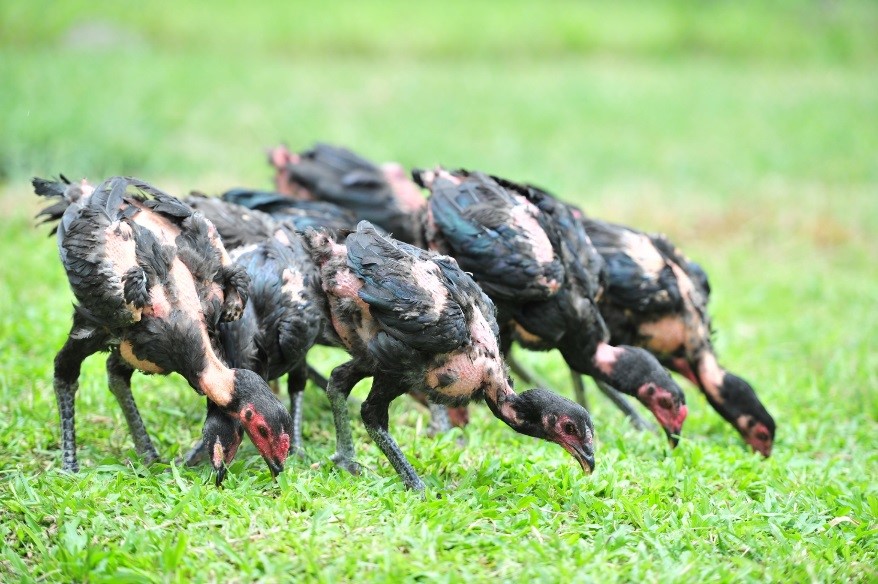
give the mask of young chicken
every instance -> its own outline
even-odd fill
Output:
[[[56,228],[61,259],[76,301],[71,332],[55,359],[54,387],[61,417],[64,470],[78,471],[73,405],[82,361],[95,352],[110,351],[107,362],[108,384],[123,409],[139,454],[148,462],[158,459],[131,394],[130,381],[134,368],[150,374],[179,373],[198,393],[206,395],[224,414],[240,421],[274,474],[281,471],[289,449],[292,419],[264,381],[250,370],[228,368],[212,347],[216,326],[239,318],[246,300],[249,280],[244,270],[232,263],[211,224],[177,199],[135,178],[113,177],[92,190],[35,178],[33,182],[36,194],[59,200],[40,214],[59,222]]]
[[[626,226],[611,224],[581,215],[581,222],[607,264],[608,286],[598,305],[609,327],[612,342],[640,346],[657,356],[662,364],[686,377],[701,389],[711,406],[740,433],[746,442],[756,451],[767,457],[771,452],[776,428],[774,420],[760,401],[752,387],[747,381],[723,369],[719,364],[711,342],[711,325],[707,307],[710,290],[706,274],[701,267],[687,259],[680,250],[663,236],[649,235]]]
[[[541,191],[517,187],[512,183],[481,174],[462,171],[451,173],[441,170],[415,173],[416,181],[430,188],[429,217],[426,233],[432,247],[451,253],[498,305],[503,329],[503,351],[506,355],[513,338],[527,348],[538,350],[558,349],[569,366],[638,399],[653,413],[673,444],[677,442],[687,411],[682,391],[652,355],[639,347],[609,345],[609,333],[596,304],[602,285],[603,263],[584,231],[567,207]]]
[[[593,426],[586,410],[577,404],[539,388],[515,394],[499,349],[498,330],[492,302],[452,258],[427,252],[379,234],[370,223],[362,221],[342,246],[325,232],[310,231],[306,236],[312,257],[318,266],[332,324],[340,344],[345,347],[353,359],[332,371],[327,389],[334,413],[337,436],[337,451],[332,461],[351,472],[358,472],[346,406],[347,397],[357,381],[372,375],[374,383],[360,411],[369,434],[387,457],[408,488],[422,490],[425,486],[388,431],[388,407],[392,400],[411,389],[420,389],[436,402],[459,406],[473,399],[484,399],[494,415],[520,433],[556,442],[572,454],[587,473],[593,469]]]
[[[269,161],[275,168],[275,187],[278,192],[293,198],[333,203],[354,213],[358,219],[368,220],[397,239],[424,248],[421,230],[423,214],[426,210],[426,202],[419,189],[398,163],[387,163],[379,167],[347,149],[318,143],[311,149],[298,154],[292,153],[284,146],[275,147],[269,154]]]

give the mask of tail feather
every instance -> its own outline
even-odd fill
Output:
[[[83,197],[90,193],[90,187],[86,188],[86,183],[75,185],[61,173],[58,180],[45,179],[34,176],[31,182],[36,195],[52,200],[57,199],[37,214],[35,218],[43,217],[41,224],[58,222],[70,205],[76,203]],[[58,228],[55,224],[49,234],[54,235]]]

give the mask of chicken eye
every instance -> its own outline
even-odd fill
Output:
[[[657,402],[658,406],[664,409],[671,409],[673,405],[672,400],[668,397],[665,396],[658,399]]]
[[[262,438],[267,438],[268,436],[268,430],[266,426],[261,425],[257,427],[258,434],[259,433]]]
[[[565,433],[569,435],[577,435],[576,429],[575,425],[571,422],[566,422],[563,428]]]

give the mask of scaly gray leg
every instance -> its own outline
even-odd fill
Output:
[[[331,458],[334,464],[354,474],[359,474],[361,467],[354,459],[355,453],[347,407],[347,399],[354,386],[361,380],[370,374],[357,368],[357,362],[352,360],[335,368],[330,375],[326,391],[332,409],[336,431],[337,451]]]
[[[70,383],[55,376],[54,381],[54,389],[59,409],[61,426],[62,458],[62,470],[69,472],[78,472],[79,467],[76,455],[75,416],[75,395],[78,388],[78,382]]]
[[[658,428],[652,423],[644,419],[620,393],[608,384],[601,381],[595,380],[595,382],[601,392],[610,399],[613,404],[627,417],[634,428],[641,431],[647,430],[648,431],[657,432]]]
[[[584,386],[581,374],[570,368],[571,379],[573,384],[575,400],[586,409],[589,409]]]
[[[448,408],[444,405],[436,404],[428,400],[427,405],[431,418],[428,427],[428,435],[431,436],[450,431],[452,427],[448,412]]]
[[[402,479],[407,488],[418,491],[425,491],[425,485],[388,431],[388,408],[391,401],[406,392],[393,381],[380,374],[375,376],[372,388],[367,398],[361,406],[361,415],[369,435],[382,451]]]
[[[307,375],[310,380],[322,390],[326,390],[328,382],[326,378],[310,365],[306,365],[307,369]]]
[[[288,384],[288,391],[290,398],[290,411],[293,421],[292,436],[292,440],[290,448],[290,453],[300,456],[304,455],[302,443],[302,408],[304,393],[308,375],[307,366],[303,363],[288,372],[287,380]]]
[[[74,323],[70,335],[54,359],[54,376],[53,385],[60,413],[62,456],[62,470],[69,472],[77,472],[79,468],[76,455],[75,417],[75,395],[78,388],[78,378],[80,373],[81,365],[85,358],[102,349],[106,343],[106,338],[79,334],[76,315],[74,315]]]
[[[160,458],[146,430],[131,391],[130,383],[133,372],[133,368],[123,361],[117,352],[113,351],[109,356],[106,363],[108,385],[120,406],[124,414],[138,454],[148,466]]]

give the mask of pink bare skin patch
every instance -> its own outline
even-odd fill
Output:
[[[402,210],[408,213],[412,213],[423,209],[427,204],[427,200],[422,194],[418,186],[411,180],[403,167],[397,163],[392,162],[381,165],[382,172],[390,185],[397,203]]]
[[[736,426],[739,430],[747,443],[757,452],[766,457],[770,457],[773,446],[773,441],[770,433],[767,427],[762,423],[758,423],[751,425],[752,417],[748,415],[741,415],[736,420]]]
[[[470,331],[474,346],[480,346],[490,355],[495,356],[499,354],[498,343],[497,338],[492,329],[489,322],[481,312],[477,310],[474,313],[472,321],[470,325]]]
[[[338,335],[340,341],[349,349],[353,347],[358,340],[357,332],[338,316],[353,302],[356,309],[362,313],[364,309],[368,312],[368,306],[359,297],[358,292],[363,285],[346,266],[347,248],[331,240],[325,233],[315,232],[310,235],[309,242],[312,247],[327,251],[315,259],[320,269],[323,283],[322,287],[327,296],[333,331]]]
[[[433,390],[449,397],[461,397],[468,396],[475,392],[482,383],[485,376],[485,367],[491,364],[493,360],[481,355],[474,355],[469,352],[455,352],[447,355],[440,366],[428,371],[426,377],[426,383]],[[442,386],[439,378],[446,377],[453,379],[451,383]]]
[[[595,365],[604,375],[612,376],[615,364],[620,356],[624,353],[623,349],[611,345],[607,343],[600,343],[595,352],[593,359]]]
[[[79,187],[83,197],[89,197],[95,191],[94,187],[86,180],[88,179],[82,178],[79,184]]]
[[[533,348],[542,346],[544,342],[542,338],[532,333],[526,329],[519,323],[516,321],[513,322],[514,334],[517,340],[526,348]]]
[[[291,243],[287,235],[286,231],[282,229],[278,229],[273,235],[274,239],[278,241],[282,244],[290,247]]]
[[[282,466],[289,452],[290,438],[288,434],[284,433],[276,437],[260,412],[256,411],[252,404],[246,404],[242,409],[239,418],[254,444],[265,459],[276,462]]]
[[[421,180],[426,187],[429,188],[433,185],[438,178],[446,179],[456,185],[462,184],[463,179],[454,175],[441,167],[437,167],[433,170],[426,170],[421,172]]]
[[[725,375],[725,371],[720,367],[714,354],[710,352],[704,352],[700,360],[697,365],[697,376],[704,391],[715,401],[721,404],[725,401],[720,391]]]
[[[532,203],[523,197],[516,195],[516,199],[520,204],[512,208],[510,212],[512,224],[520,228],[519,231],[530,246],[536,260],[541,264],[549,264],[556,258],[549,238],[539,224],[537,218],[540,212]],[[544,276],[540,276],[537,281],[541,286],[547,289],[549,293],[554,294],[560,289],[560,283],[556,280],[549,280]]]
[[[291,162],[292,156],[288,148],[284,145],[279,145],[269,150],[268,155],[269,163],[276,168],[281,169]]]
[[[221,263],[222,266],[227,267],[233,263],[230,256],[224,246],[219,233],[213,223],[203,216],[201,218],[208,226],[208,238],[211,245],[220,257]]]
[[[687,338],[686,325],[681,317],[677,315],[670,315],[655,321],[644,323],[638,328],[638,333],[647,339],[645,344],[647,349],[654,353],[662,355],[673,354],[686,344]]]
[[[481,312],[476,310],[470,325],[472,344],[450,353],[441,359],[441,365],[427,372],[426,382],[433,390],[450,397],[461,397],[471,395],[485,382],[490,387],[507,384],[504,373],[505,369],[499,355],[497,340],[487,320]],[[441,377],[453,379],[452,383],[443,386],[439,383]]]
[[[279,193],[301,200],[313,200],[316,198],[309,191],[301,186],[294,183],[291,178],[288,166],[299,163],[302,158],[296,153],[291,153],[286,146],[282,145],[269,150],[268,157],[269,164],[275,168],[275,175],[274,180],[275,186],[275,190]]]
[[[655,278],[657,278],[666,265],[664,257],[659,253],[650,239],[644,234],[632,232],[626,230],[622,236],[622,245],[626,254],[630,256],[646,273]]]
[[[234,391],[234,374],[233,370],[227,368],[219,359],[212,350],[208,350],[206,354],[208,365],[199,377],[199,389],[218,406],[223,407],[227,406],[231,402]]]
[[[197,325],[205,352],[206,366],[199,376],[199,389],[217,405],[224,406],[230,402],[234,386],[234,372],[227,368],[213,351],[204,320],[201,302],[192,275],[179,258],[175,257],[171,264],[168,285],[159,293],[156,286],[151,291],[151,296],[160,302],[152,308],[157,311],[156,317],[167,317],[172,306],[183,311]],[[170,298],[165,294],[169,291],[174,293]]]
[[[171,308],[171,306],[164,289],[160,286],[156,285],[150,289],[150,305],[144,307],[143,312],[144,315],[162,319],[168,318]]]
[[[638,389],[637,394],[638,399],[651,411],[664,429],[672,434],[679,434],[688,412],[688,408],[685,404],[677,406],[671,392],[652,383],[647,383]]]
[[[685,377],[695,385],[699,385],[699,382],[688,361],[684,358],[677,357],[671,360],[671,365],[674,370]]]
[[[289,268],[285,268],[282,273],[282,282],[283,280],[282,291],[289,299],[298,300],[302,295],[304,291],[304,283],[302,275],[298,270],[293,270]]]
[[[687,274],[680,266],[661,255],[651,240],[644,234],[626,232],[623,236],[623,246],[626,254],[632,258],[651,279],[658,280],[662,271],[668,268],[672,270],[682,302],[682,308],[672,314],[651,322],[643,323],[637,333],[645,339],[643,346],[655,354],[667,357],[684,350],[687,359],[692,360],[703,351],[708,350],[710,334],[704,319],[703,312],[706,300]],[[665,289],[657,293],[660,300],[670,300],[670,295]]]
[[[676,278],[677,284],[684,301],[683,319],[686,325],[686,336],[685,345],[690,358],[709,347],[710,332],[705,322],[702,312],[708,301],[695,286],[691,279],[681,267],[674,262],[669,264]]]
[[[537,218],[539,211],[534,205],[522,197],[516,195],[516,198],[520,204],[511,209],[510,214],[512,223],[520,228],[525,238],[530,244],[536,260],[541,263],[549,263],[553,261],[554,257],[554,252],[551,243],[543,230],[538,223]]]
[[[517,416],[517,412],[509,401],[504,401],[504,403],[498,408],[504,420],[513,425],[514,426],[518,426],[522,423],[521,419]]]
[[[282,194],[289,195],[293,194],[287,178],[286,166],[291,162],[292,156],[286,145],[280,145],[268,151],[268,163],[275,168],[275,190]]]
[[[567,432],[566,427],[573,422],[569,416],[563,415],[556,420],[551,432],[546,432],[552,437],[551,439],[570,453],[580,464],[584,472],[590,475],[593,471],[593,461],[590,462],[581,457],[583,446],[592,447],[593,443],[593,437],[591,432],[587,428],[585,436],[580,437],[576,435],[572,435]],[[543,426],[548,428],[548,421],[544,417],[543,422]]]
[[[106,261],[110,262],[114,272],[121,278],[129,268],[137,266],[136,253],[136,247],[131,226],[125,221],[114,221],[104,231],[104,244]]]
[[[358,293],[362,286],[362,282],[355,276],[351,270],[345,267],[335,272],[335,284],[328,290],[330,307],[330,313],[334,329],[348,349],[355,347],[358,342],[365,344],[378,333],[379,327],[372,317],[368,304],[360,298]],[[338,317],[341,314],[348,313],[352,304],[361,316],[359,327]]]
[[[212,465],[216,468],[220,468],[226,460],[226,454],[221,443],[219,439],[216,439],[214,444],[212,453],[211,457]]]
[[[173,245],[177,236],[181,233],[180,228],[167,218],[159,214],[154,212],[139,201],[130,200],[131,205],[141,210],[133,218],[134,222],[143,227],[151,231],[158,238],[161,243],[166,244]]]
[[[202,304],[191,273],[179,258],[175,257],[171,264],[169,275],[169,290],[175,293],[171,300],[175,307],[181,310],[189,317],[197,322],[203,321]]]
[[[358,293],[362,288],[363,284],[361,280],[355,276],[351,270],[345,268],[337,272],[335,276],[335,285],[330,292],[340,299],[350,299],[357,303],[358,307],[367,312],[369,311],[369,307],[367,303],[360,298]]]
[[[161,374],[165,372],[156,364],[146,360],[141,360],[134,354],[134,350],[130,341],[125,340],[120,343],[119,348],[119,353],[125,362],[134,368],[147,373],[156,374]]]
[[[430,312],[437,318],[446,305],[447,301],[445,286],[439,277],[440,268],[434,263],[426,261],[415,261],[412,266],[411,270],[415,283],[421,288],[430,292],[432,303]]]
[[[131,227],[126,221],[114,221],[104,231],[104,249],[105,253],[103,261],[109,264],[113,273],[117,277],[106,283],[113,288],[113,292],[121,298],[123,294],[123,278],[129,269],[137,266],[136,247]],[[141,318],[144,309],[136,307],[132,304],[125,304],[131,314],[131,320],[137,323]]]

